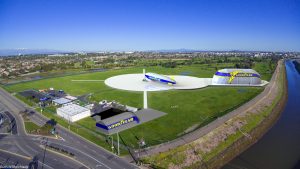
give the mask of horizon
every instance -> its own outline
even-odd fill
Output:
[[[300,53],[300,52],[296,51],[265,51],[251,50],[253,51],[245,50],[206,50],[186,49],[167,49],[149,50],[145,50],[141,51],[137,50],[133,51],[111,50],[103,51],[105,50],[86,51],[82,50],[70,51],[57,50],[53,49],[54,50],[48,49],[0,49],[0,57],[22,56],[33,55],[31,56],[38,55],[45,55],[66,54],[87,53],[124,53],[129,52],[136,53],[134,52],[149,53],[157,53],[155,52],[162,53],[198,53],[217,52],[224,53],[228,52],[239,53]]]
[[[173,1],[158,1],[142,2],[133,0],[129,1],[85,1],[81,0],[71,1],[17,1],[2,0],[0,4],[0,50],[18,50],[22,48],[29,50],[88,51],[143,51],[176,50],[182,49],[202,51],[257,51],[280,52],[300,52],[300,3],[293,0],[286,1],[282,0],[270,1],[266,0],[260,1],[241,2],[236,0],[222,1],[191,1],[185,2],[181,0]]]
[[[140,50],[90,50],[68,50],[48,49],[30,49],[26,48],[16,49],[1,49],[0,47],[0,56],[7,56],[24,55],[28,55],[49,54],[59,54],[80,53],[113,53],[140,52],[149,53],[153,52],[168,53],[186,53],[193,52],[191,53],[197,52],[195,53],[200,52],[206,53],[204,52],[233,52],[240,53],[238,52],[246,53],[248,52],[253,53],[257,53],[255,52],[262,53],[300,53],[300,51],[281,51],[261,50],[238,50],[234,49],[222,50],[211,50],[191,49],[182,48],[178,49],[160,49]],[[23,51],[24,53],[21,52]]]

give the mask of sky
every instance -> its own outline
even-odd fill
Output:
[[[300,51],[300,0],[147,0],[31,0],[0,0],[0,49],[17,49],[21,48],[34,49],[47,49],[79,51],[105,51],[114,50],[133,51],[173,49],[218,50],[291,51]]]

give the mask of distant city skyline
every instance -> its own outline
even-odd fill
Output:
[[[100,1],[92,0],[87,1],[81,0],[48,0],[0,0],[0,50],[9,49],[41,49],[67,51],[136,51],[186,49],[209,51],[227,51],[231,50],[252,51],[300,51],[300,0],[253,0],[249,1],[233,0],[203,0],[199,1],[195,0],[188,1],[180,0],[155,0],[151,1],[125,0]]]

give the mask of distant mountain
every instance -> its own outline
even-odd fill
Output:
[[[68,51],[55,50],[47,49],[25,49],[21,48],[23,49],[0,49],[0,56],[11,56],[18,55],[35,54],[54,54],[67,53]]]
[[[173,53],[180,53],[193,52],[197,52],[202,50],[188,49],[183,48],[181,49],[167,49],[153,50],[147,50],[144,52],[161,52],[165,53],[163,52],[170,53],[168,52]]]

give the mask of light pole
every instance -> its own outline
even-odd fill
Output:
[[[41,111],[41,114],[43,114],[43,108],[41,100],[39,103]]]
[[[12,124],[13,121],[11,120],[10,124],[11,128],[10,130],[11,132],[11,136],[12,134],[13,127]]]
[[[113,135],[111,136],[112,140],[112,148],[111,146],[112,149],[113,154],[114,152],[113,139]]]
[[[117,145],[118,151],[118,155],[120,155],[120,150],[119,139],[119,135],[117,131]]]
[[[143,108],[146,109],[148,108],[147,93],[147,90],[144,90],[143,95],[143,100],[144,104]]]
[[[44,165],[44,162],[46,151],[47,146],[48,138],[46,138],[46,142],[44,146],[45,146],[43,157],[42,168],[43,169]]]
[[[68,127],[70,132],[70,115],[68,115],[68,119],[69,125]]]

